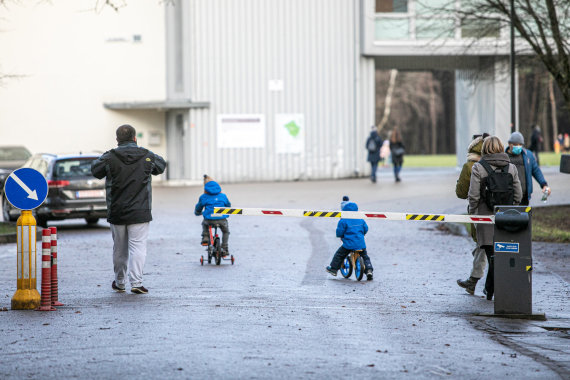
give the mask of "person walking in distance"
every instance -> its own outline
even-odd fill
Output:
[[[376,127],[372,125],[372,129],[368,138],[366,142],[366,148],[368,152],[368,156],[367,160],[371,165],[371,180],[374,184],[377,179],[376,175],[378,164],[380,160],[380,150],[382,146],[383,140],[379,135]]]
[[[107,220],[110,224],[113,241],[113,259],[115,278],[111,288],[118,292],[125,292],[127,268],[132,293],[145,294],[149,292],[143,285],[143,270],[146,258],[149,223],[152,219],[151,210],[152,189],[151,187],[152,175],[158,175],[164,172],[166,164],[163,158],[144,148],[137,146],[136,131],[130,124],[120,125],[116,131],[117,148],[109,150],[93,162],[91,169],[93,175],[100,179],[106,177]]]
[[[399,174],[401,170],[403,163],[403,159],[405,152],[404,143],[403,145],[401,134],[398,128],[396,126],[392,131],[390,138],[390,148],[392,160],[395,179],[396,183],[401,181]]]
[[[533,154],[524,148],[524,136],[519,132],[513,132],[508,141],[508,146],[506,150],[511,163],[516,166],[521,183],[523,193],[521,203],[521,205],[528,205],[533,191],[533,186],[532,179],[534,177],[541,187],[543,193],[547,196],[551,195],[551,190],[548,186],[543,174],[536,161]]]
[[[540,165],[539,157],[539,153],[542,149],[543,138],[542,137],[541,130],[539,125],[535,125],[531,136],[531,143],[528,149],[533,153],[536,159],[537,165],[541,166]]]
[[[473,165],[468,193],[469,205],[469,215],[493,215],[495,205],[518,205],[522,197],[522,190],[521,185],[516,167],[509,162],[509,157],[504,151],[504,147],[499,138],[495,136],[489,136],[483,140],[481,160]],[[488,263],[488,269],[484,292],[489,300],[493,299],[494,289],[494,252],[493,247],[494,225],[480,224],[476,226],[478,247],[484,249]]]
[[[481,157],[481,152],[483,141],[488,136],[487,132],[482,135],[474,135],[473,139],[468,148],[467,161],[463,166],[458,180],[456,186],[456,194],[458,198],[467,200],[473,164],[478,163]],[[485,251],[476,244],[472,252],[473,262],[470,277],[466,280],[457,279],[457,284],[464,289],[470,294],[474,294],[476,285],[479,279],[483,277],[487,261]],[[477,243],[476,226],[471,224],[471,235],[475,243]]]

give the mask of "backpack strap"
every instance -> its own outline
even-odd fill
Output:
[[[486,160],[482,159],[480,159],[479,162],[481,165],[487,172],[489,174],[494,171],[490,165]]]

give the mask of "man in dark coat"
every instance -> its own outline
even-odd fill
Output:
[[[116,132],[118,147],[106,152],[92,163],[91,172],[97,178],[106,178],[107,219],[111,226],[112,237],[114,242],[113,251],[113,256],[115,279],[112,283],[112,288],[118,292],[125,292],[127,265],[129,270],[128,275],[131,286],[131,292],[138,294],[145,294],[149,292],[142,284],[142,277],[146,254],[149,223],[152,219],[151,210],[152,193],[151,182],[151,175],[157,175],[164,172],[166,164],[163,158],[144,148],[137,146],[136,131],[132,126],[126,124],[119,127]]]
[[[536,159],[537,165],[541,166],[540,165],[539,158],[539,153],[542,149],[542,146],[543,140],[540,127],[537,125],[535,125],[531,136],[531,143],[528,149],[533,152],[534,155]]]
[[[366,148],[368,152],[368,156],[367,160],[371,165],[371,180],[374,184],[376,181],[376,173],[379,161],[380,161],[380,149],[382,146],[383,140],[379,135],[375,126],[372,126],[372,130],[366,142]]]

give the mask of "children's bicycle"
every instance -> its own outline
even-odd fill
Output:
[[[208,259],[207,257],[208,264],[212,264],[212,259],[214,259],[216,265],[220,265],[222,260],[230,260],[233,266],[235,260],[233,255],[230,255],[230,258],[227,258],[227,254],[224,255],[221,245],[220,237],[218,235],[218,225],[216,224],[213,227],[208,225],[209,235],[209,240],[208,245],[206,250],[208,253]],[[201,255],[200,260],[201,265],[204,265],[204,257],[205,256]]]
[[[344,278],[348,278],[352,275],[353,271],[357,281],[361,281],[363,277],[365,270],[365,266],[364,261],[360,254],[363,250],[352,250],[343,261],[340,268],[340,272]]]

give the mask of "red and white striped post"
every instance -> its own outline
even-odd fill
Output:
[[[46,228],[42,232],[42,275],[41,294],[40,307],[35,310],[42,311],[50,311],[57,310],[52,306],[51,291],[51,230]]]
[[[57,227],[50,227],[51,235],[51,294],[52,306],[64,306],[64,304],[58,301],[58,290],[57,259],[58,255],[57,250]]]

